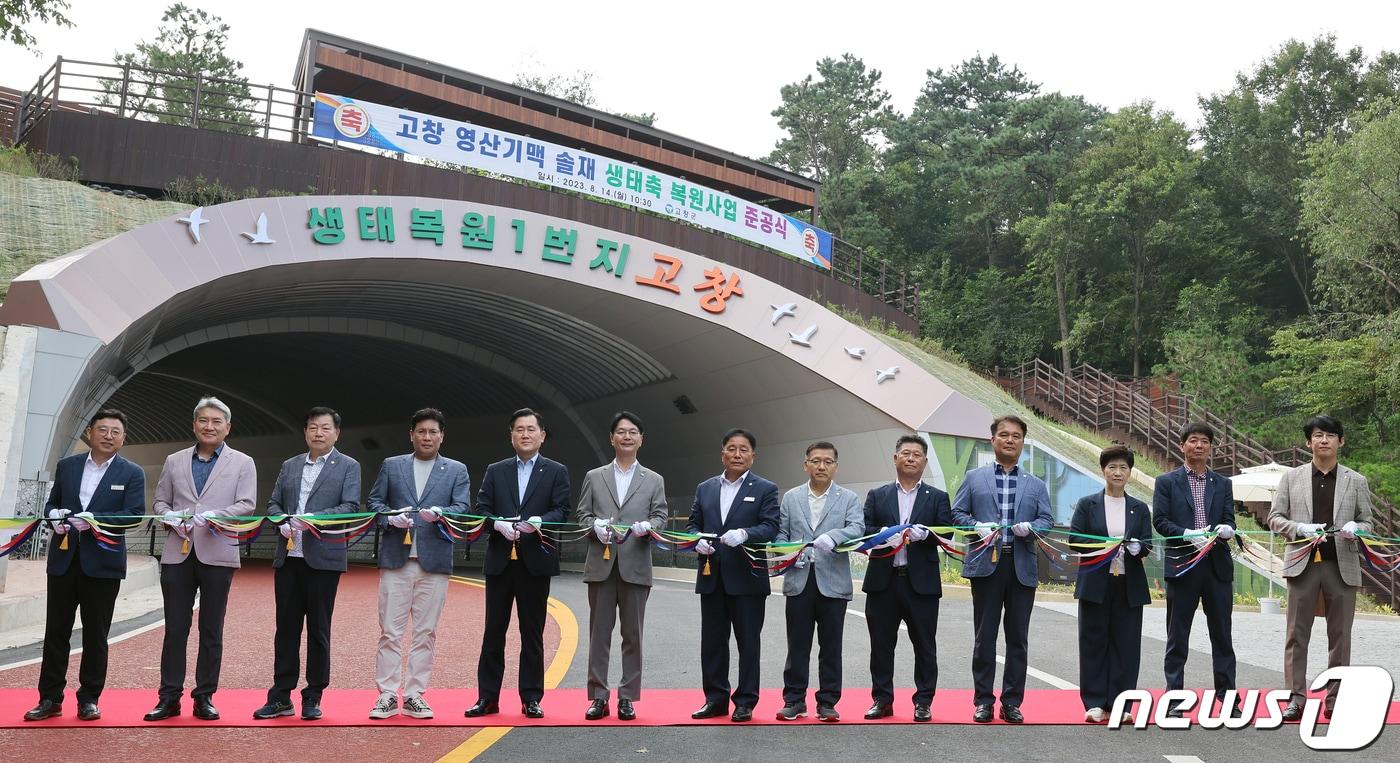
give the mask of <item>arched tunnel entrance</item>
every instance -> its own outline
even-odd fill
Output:
[[[24,449],[25,467],[38,473],[75,447],[86,417],[103,405],[119,406],[132,418],[125,456],[146,468],[153,487],[165,454],[189,444],[191,407],[202,394],[217,394],[234,409],[230,444],[259,461],[259,500],[264,501],[281,461],[302,450],[301,412],[314,405],[331,405],[346,417],[339,447],[362,462],[367,490],[383,458],[406,452],[409,415],[422,406],[440,407],[449,418],[443,453],[466,463],[475,481],[488,463],[510,455],[505,423],[511,410],[528,405],[544,413],[550,433],[543,452],[568,466],[576,485],[586,470],[607,462],[606,425],[615,410],[632,410],[647,423],[642,461],[666,476],[673,516],[686,514],[694,485],[718,471],[719,437],[731,425],[749,428],[760,438],[756,470],[786,486],[800,483],[802,451],[814,439],[832,439],[842,451],[838,481],[858,491],[890,479],[893,441],[907,430],[981,438],[990,414],[852,323],[777,284],[690,253],[536,213],[451,201],[408,198],[307,197],[240,201],[157,222],[38,268],[15,281],[0,314],[0,324],[40,326]],[[317,221],[337,218],[346,223],[330,243]],[[494,240],[483,246],[478,233],[494,226]]]

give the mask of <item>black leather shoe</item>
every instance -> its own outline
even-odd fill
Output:
[[[499,713],[499,704],[495,701],[489,701],[482,699],[464,712],[465,717],[479,717],[487,715],[491,715]]]
[[[533,719],[539,719],[544,718],[544,713],[538,701],[530,701],[523,704],[521,712],[525,717]]]
[[[300,715],[300,720],[309,721],[321,720],[323,716],[323,712],[318,704],[311,704],[304,701]]]
[[[834,723],[840,721],[840,715],[834,706],[826,705],[818,705],[817,714],[818,719],[822,722]]]
[[[607,701],[602,699],[594,699],[585,713],[585,720],[594,721],[609,717],[610,713]]]
[[[1302,704],[1295,702],[1290,702],[1282,713],[1282,719],[1287,722],[1296,721],[1300,720],[1303,714],[1304,708]]]
[[[782,721],[793,721],[807,716],[807,707],[801,703],[788,703],[776,713],[776,719]]]
[[[163,720],[181,715],[180,703],[178,699],[160,700],[156,706],[143,717],[145,721],[151,722]]]
[[[62,715],[62,705],[46,699],[41,701],[34,708],[26,712],[23,717],[25,721],[38,721]]]
[[[707,702],[699,709],[691,714],[692,719],[703,719],[721,717],[728,714],[728,710],[727,703],[713,702]]]
[[[260,707],[253,712],[252,717],[257,720],[264,720],[273,718],[290,716],[294,714],[295,710],[290,701],[280,701],[276,702],[269,702]],[[196,714],[199,708],[197,704]]]
[[[977,723],[988,723],[992,721],[993,717],[993,706],[988,704],[986,705],[976,705],[972,719]]]
[[[80,702],[77,716],[80,721],[93,721],[101,719],[101,712],[96,702]]]
[[[625,699],[618,699],[617,719],[624,721],[636,720],[636,714],[631,700]]]
[[[216,721],[220,719],[220,714],[213,704],[209,697],[200,697],[195,699],[195,705],[193,713],[194,717],[201,720],[212,721]]]
[[[931,721],[931,710],[929,705],[915,705],[913,719],[917,723],[926,723]]]
[[[891,704],[875,702],[867,711],[864,715],[865,720],[874,720],[893,716],[893,709]]]
[[[1024,722],[1024,717],[1018,707],[1002,705],[1000,709],[999,717],[1004,721],[1013,724],[1020,724]]]
[[[1170,718],[1179,719],[1184,717],[1184,711],[1179,706],[1175,706],[1168,709],[1165,714],[1165,718]]]
[[[742,723],[752,720],[752,707],[736,707],[731,716],[731,722]]]

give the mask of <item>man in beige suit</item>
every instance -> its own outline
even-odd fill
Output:
[[[195,406],[193,429],[197,444],[170,455],[166,460],[154,494],[154,514],[161,515],[167,534],[161,561],[161,584],[164,603],[165,633],[161,657],[161,677],[158,705],[144,717],[146,721],[158,721],[179,715],[186,673],[186,650],[196,593],[200,598],[199,645],[193,693],[195,718],[218,721],[219,715],[212,702],[220,674],[225,610],[234,573],[240,565],[239,546],[208,531],[209,518],[252,515],[255,506],[256,472],[253,459],[225,444],[231,425],[231,409],[216,397],[205,397]]]
[[[1357,588],[1362,584],[1357,534],[1371,531],[1372,514],[1368,481],[1358,473],[1336,463],[1344,442],[1342,422],[1325,414],[1309,419],[1302,427],[1313,461],[1288,471],[1280,481],[1268,519],[1270,530],[1298,539],[1325,536],[1316,551],[1284,569],[1289,589],[1285,654],[1285,678],[1293,695],[1282,716],[1287,721],[1301,718],[1308,689],[1307,670],[1308,647],[1318,598],[1323,598],[1327,623],[1329,667],[1350,664],[1351,634]],[[1324,712],[1330,717],[1338,688],[1335,683],[1328,689]]]
[[[621,620],[623,674],[618,691],[618,719],[633,720],[636,716],[632,703],[640,698],[643,630],[645,607],[652,583],[651,529],[663,529],[668,516],[663,476],[641,465],[636,458],[643,439],[643,423],[634,413],[624,412],[614,415],[608,434],[616,456],[613,462],[589,471],[584,478],[578,510],[579,525],[595,531],[589,539],[584,577],[590,606],[588,692],[592,701],[584,716],[588,721],[608,717],[608,676],[612,633],[616,620]],[[614,526],[631,525],[631,538],[620,541],[627,531]]]

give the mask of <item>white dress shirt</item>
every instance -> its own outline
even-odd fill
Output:
[[[86,511],[99,483],[105,475],[105,473],[114,460],[115,456],[109,458],[100,465],[93,461],[90,452],[85,462],[80,487],[79,497],[81,508]]]
[[[305,461],[301,481],[297,506],[295,514],[304,514],[306,503],[325,465],[329,452],[313,460],[309,459]],[[293,527],[292,534],[293,547],[288,553],[288,557],[304,557],[302,531]]]
[[[629,469],[624,470],[615,459],[612,463],[614,474],[614,478],[618,501],[619,509],[621,508],[621,504],[625,502],[630,485],[638,469],[639,462],[634,461]]]
[[[814,492],[809,480],[807,495],[810,514],[810,523],[814,533],[824,513],[827,500],[832,487],[829,483],[827,488],[820,496]],[[818,558],[817,554],[810,554],[809,564],[815,564]]]
[[[732,482],[725,479],[722,472],[720,476],[720,501],[721,523],[725,523],[733,503],[742,485],[749,478],[749,472],[745,471],[739,478]]]

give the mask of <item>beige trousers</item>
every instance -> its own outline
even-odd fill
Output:
[[[419,695],[426,691],[432,671],[437,624],[444,606],[450,575],[425,572],[415,559],[409,559],[401,569],[380,569],[378,609],[381,631],[376,658],[376,680],[379,691],[397,694],[402,690],[403,697]],[[406,671],[403,667],[402,651],[405,633],[411,617],[412,627]]]

